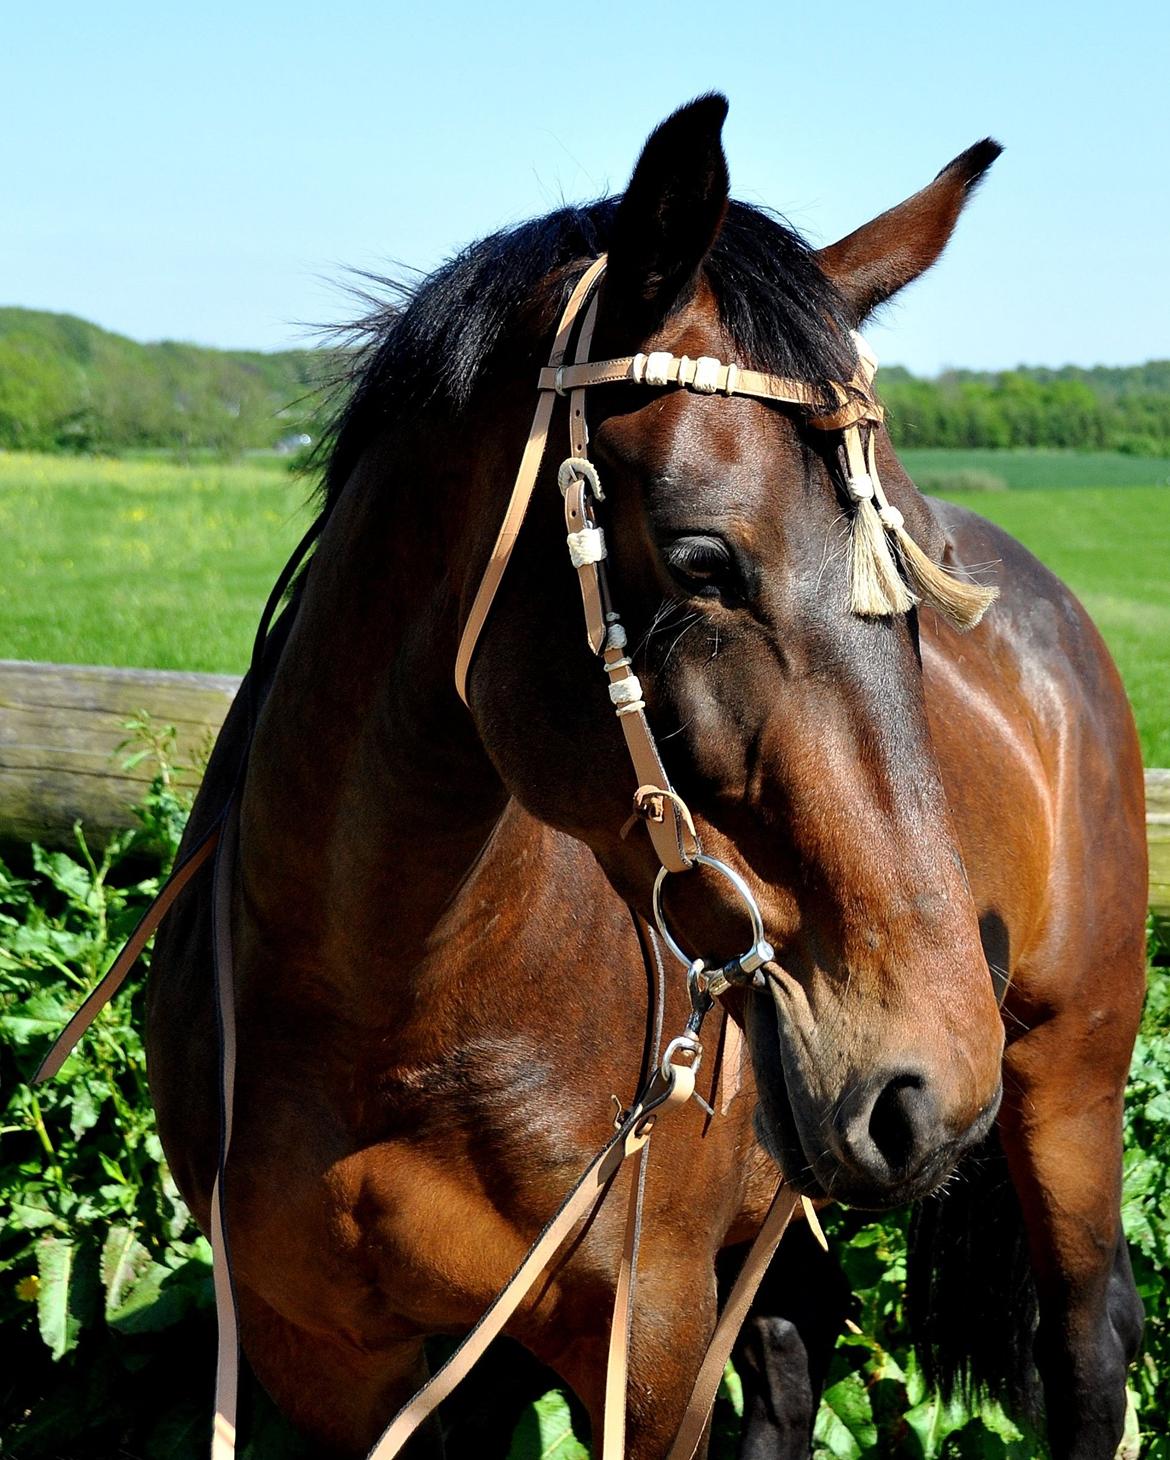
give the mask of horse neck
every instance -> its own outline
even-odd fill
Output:
[[[452,684],[461,592],[450,569],[481,524],[466,507],[478,485],[456,460],[439,459],[400,439],[367,451],[334,506],[306,581],[294,623],[257,727],[242,810],[240,858],[249,919],[270,942],[297,949],[297,961],[360,981],[370,947],[388,950],[403,969],[413,969],[433,945],[435,931],[492,844],[535,848],[548,832],[516,811],[505,817],[509,799]]]

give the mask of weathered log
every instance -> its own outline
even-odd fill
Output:
[[[178,759],[186,765],[197,764],[223,720],[240,681],[230,676],[0,660],[0,841],[38,841],[47,846],[73,846],[73,822],[82,821],[93,844],[100,845],[113,833],[136,824],[130,809],[137,802],[155,770],[149,759],[128,770],[123,764],[133,747],[117,750],[129,738],[125,723],[145,711],[156,723],[176,726]],[[1161,915],[1170,917],[1170,769],[1146,770],[1147,820],[1150,856],[1150,906]],[[179,781],[194,786],[198,775],[188,771]]]
[[[1146,769],[1146,806],[1147,832],[1150,860],[1150,882],[1149,901],[1152,911],[1164,917],[1170,917],[1170,769]]]
[[[137,824],[131,812],[158,767],[149,757],[128,769],[124,763],[141,745],[133,741],[126,723],[146,712],[156,725],[175,726],[177,762],[185,766],[201,766],[209,744],[223,720],[240,681],[231,676],[0,660],[0,842],[38,842],[53,847],[74,847],[73,824],[80,819],[93,846],[102,846],[113,833]],[[196,785],[198,769],[180,773],[179,784]]]

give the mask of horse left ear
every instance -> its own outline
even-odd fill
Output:
[[[648,139],[615,216],[609,247],[604,306],[605,314],[625,332],[642,337],[652,332],[689,293],[703,260],[717,236],[727,209],[729,178],[720,135],[729,105],[724,95],[709,94],[681,108],[661,124]]]
[[[927,187],[834,244],[820,250],[815,256],[820,268],[842,294],[858,325],[876,308],[929,268],[938,259],[950,238],[962,208],[1003,148],[989,137],[975,144],[948,164]]]

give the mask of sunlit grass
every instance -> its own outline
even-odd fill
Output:
[[[0,454],[0,540],[3,544],[3,571],[0,575],[0,657],[205,671],[243,672],[257,618],[276,574],[307,523],[306,484],[274,464],[176,464],[164,462]]]

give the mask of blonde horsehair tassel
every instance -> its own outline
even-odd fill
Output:
[[[867,464],[877,506],[874,515],[897,542],[904,568],[917,600],[927,603],[959,631],[965,631],[977,625],[990,605],[999,595],[999,589],[962,580],[940,564],[935,563],[906,530],[901,512],[887,502],[877,474],[872,435],[867,446]]]
[[[855,508],[851,528],[851,611],[863,617],[884,617],[907,612],[916,601],[903,580],[893,556],[888,536],[874,503],[874,484],[868,471],[857,426],[851,426],[844,432],[847,467],[846,488]]]

